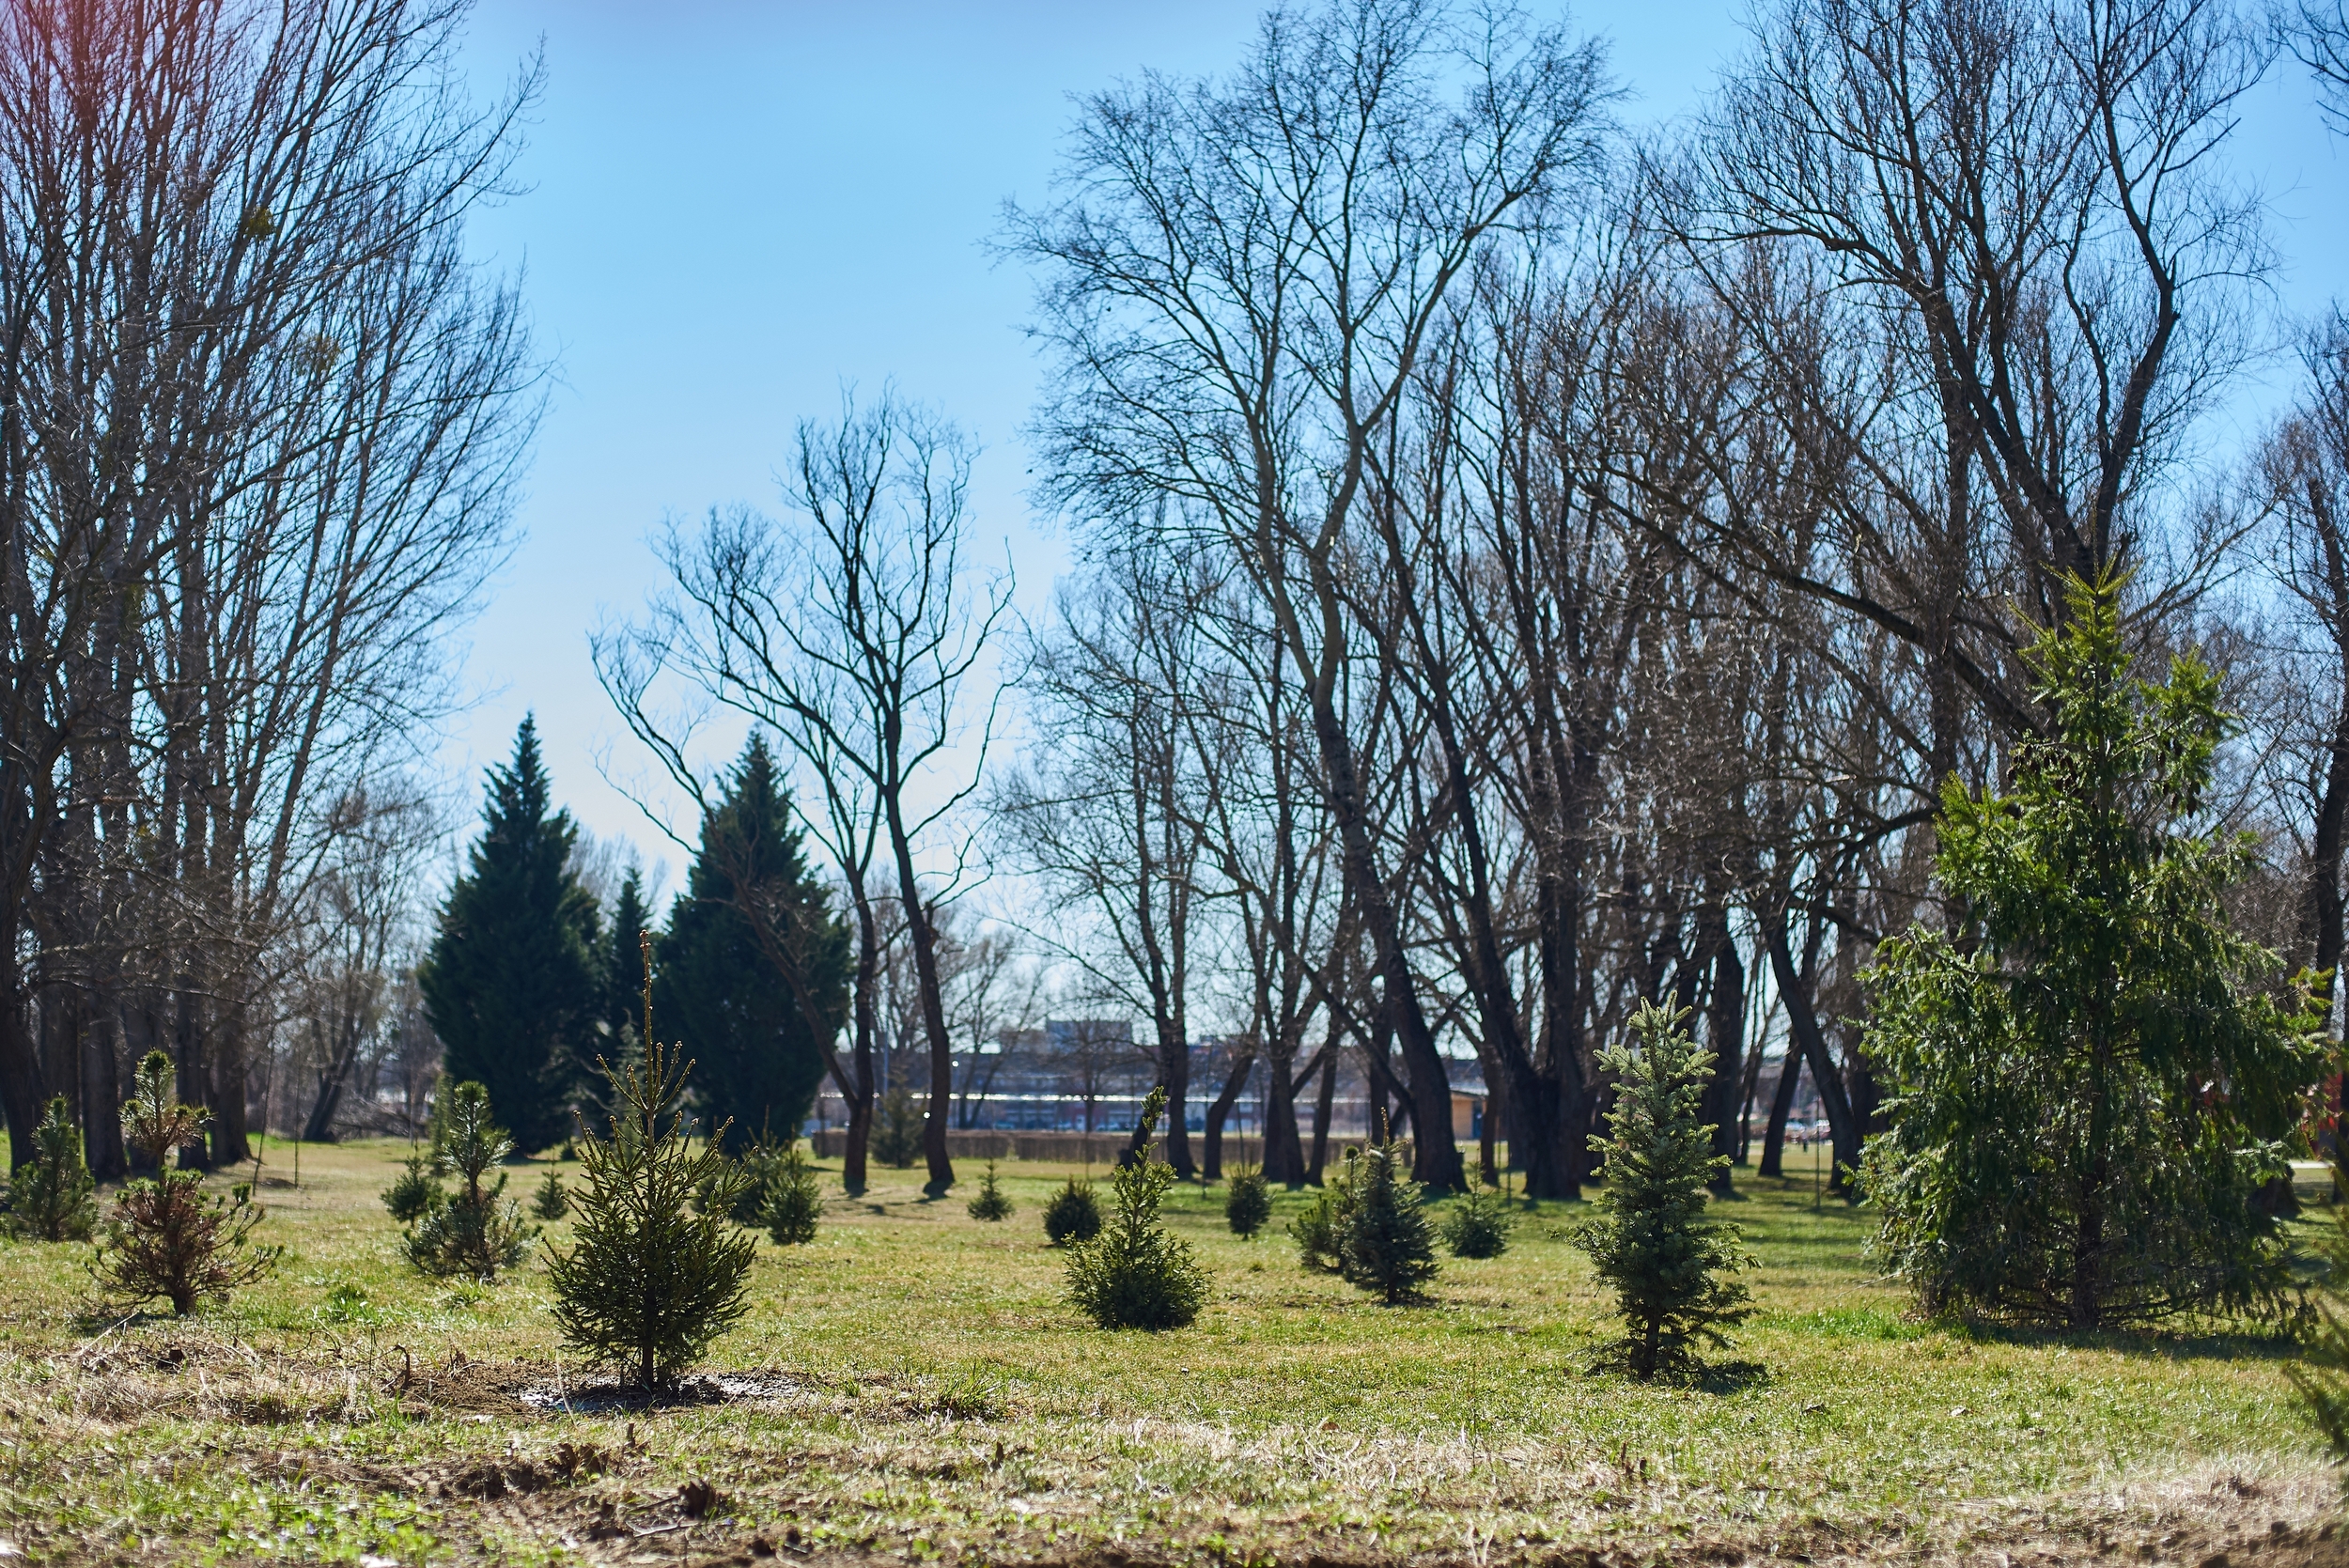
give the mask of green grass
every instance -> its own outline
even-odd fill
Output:
[[[1905,1297],[1865,1267],[1866,1215],[1813,1197],[1812,1176],[1739,1180],[1758,1310],[1730,1355],[1754,1370],[1699,1388],[1642,1387],[1584,1371],[1610,1325],[1585,1262],[1564,1240],[1582,1210],[1552,1204],[1522,1217],[1504,1257],[1446,1263],[1425,1307],[1381,1309],[1337,1280],[1301,1272],[1283,1228],[1305,1197],[1277,1193],[1274,1223],[1252,1244],[1224,1231],[1221,1189],[1177,1188],[1168,1211],[1212,1273],[1210,1304],[1193,1328],[1158,1336],[1098,1332],[1067,1309],[1040,1214],[1066,1167],[1004,1164],[1015,1216],[992,1225],[965,1215],[977,1167],[946,1200],[924,1202],[918,1172],[884,1171],[862,1201],[841,1196],[832,1166],[819,1239],[801,1250],[761,1245],[751,1317],[713,1353],[712,1368],[770,1374],[773,1398],[608,1416],[537,1413],[511,1397],[522,1383],[578,1388],[585,1370],[564,1361],[537,1264],[486,1292],[427,1279],[404,1266],[376,1193],[395,1176],[406,1145],[306,1146],[302,1188],[265,1185],[266,1235],[289,1249],[275,1279],[191,1323],[98,1316],[77,1247],[0,1246],[0,1537],[45,1560],[609,1561],[754,1551],[984,1560],[1554,1561],[1582,1548],[1633,1560],[1672,1553],[1893,1556],[1985,1542],[2195,1562],[2205,1550],[2296,1540],[2333,1506],[2334,1485],[2282,1374],[2288,1349],[2257,1338],[1986,1337],[1907,1319]],[[700,1517],[678,1499],[689,1482],[716,1490]],[[526,1199],[542,1168],[516,1169],[508,1190]]]

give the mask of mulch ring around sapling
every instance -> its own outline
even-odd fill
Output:
[[[513,1396],[528,1408],[546,1414],[604,1415],[710,1405],[779,1406],[794,1403],[812,1391],[800,1380],[775,1374],[713,1372],[686,1375],[668,1388],[648,1390],[623,1381],[608,1378],[575,1381],[538,1381],[516,1388]]]

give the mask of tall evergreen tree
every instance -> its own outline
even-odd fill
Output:
[[[638,1007],[642,942],[650,922],[640,871],[632,866],[627,871],[609,920],[602,953],[602,1001],[595,1031],[597,1041],[583,1064],[586,1068],[577,1097],[583,1122],[592,1131],[606,1132],[618,1107],[611,1098],[610,1079],[594,1067],[599,1062],[615,1070],[632,1069],[644,1052]]]
[[[677,1027],[683,1053],[693,1062],[692,1091],[709,1126],[731,1123],[727,1152],[739,1154],[761,1136],[794,1139],[825,1072],[826,1050],[846,1018],[850,966],[848,934],[807,864],[786,796],[765,740],[754,735],[706,821],[684,898],[677,902],[661,941],[655,983],[655,1007]]]
[[[484,1084],[494,1117],[525,1154],[557,1143],[570,1132],[568,1102],[583,1063],[592,1062],[603,993],[596,901],[568,867],[577,831],[567,812],[549,810],[549,786],[531,718],[519,727],[512,763],[490,770],[484,829],[442,912],[440,929],[417,974],[428,1021],[444,1046],[447,1078]]]

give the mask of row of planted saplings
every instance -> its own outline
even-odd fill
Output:
[[[552,1171],[532,1200],[542,1219],[577,1210],[570,1250],[546,1248],[556,1321],[568,1345],[649,1387],[671,1380],[744,1314],[756,1237],[736,1226],[761,1226],[781,1245],[811,1240],[821,1206],[814,1167],[799,1147],[760,1142],[741,1160],[723,1153],[723,1126],[693,1147],[680,1105],[688,1063],[657,1041],[640,1061],[604,1069],[614,1110],[607,1136],[580,1131],[583,1185],[568,1191]],[[1597,1216],[1574,1237],[1615,1292],[1626,1330],[1605,1356],[1641,1377],[1697,1367],[1695,1346],[1746,1315],[1746,1292],[1733,1278],[1748,1263],[1735,1228],[1704,1219],[1706,1180],[1720,1167],[1699,1107],[1711,1064],[1671,1013],[1647,1007],[1632,1021],[1636,1043],[1601,1055],[1621,1081],[1607,1137],[1593,1141],[1609,1162]],[[168,1056],[157,1051],[141,1063],[123,1117],[126,1137],[157,1172],[119,1190],[90,1266],[108,1299],[133,1305],[163,1296],[180,1313],[261,1277],[278,1252],[251,1239],[261,1214],[245,1184],[224,1195],[203,1193],[199,1172],[168,1169],[167,1157],[199,1131],[205,1113],[176,1099]],[[1207,1295],[1207,1272],[1159,1216],[1174,1172],[1147,1151],[1166,1097],[1152,1091],[1105,1216],[1090,1182],[1068,1179],[1043,1215],[1048,1237],[1066,1250],[1069,1300],[1102,1328],[1175,1329],[1193,1322]],[[1417,1300],[1435,1273],[1438,1229],[1455,1256],[1494,1257],[1507,1246],[1507,1201],[1475,1191],[1434,1224],[1393,1141],[1349,1152],[1342,1171],[1289,1225],[1306,1266],[1339,1275],[1392,1305]],[[512,1152],[479,1084],[458,1083],[443,1095],[431,1155],[415,1154],[383,1200],[404,1227],[402,1248],[414,1265],[433,1274],[487,1280],[520,1264],[536,1234],[493,1169]],[[17,1228],[59,1240],[92,1233],[95,1204],[76,1130],[59,1099],[41,1125],[40,1157],[19,1175],[10,1203]],[[1252,1237],[1269,1221],[1270,1197],[1259,1172],[1233,1180],[1224,1211],[1234,1232]],[[970,1213],[1001,1221],[1014,1211],[990,1163]]]

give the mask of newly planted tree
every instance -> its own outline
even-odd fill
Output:
[[[575,1196],[574,1244],[568,1253],[548,1247],[556,1323],[568,1344],[598,1360],[626,1365],[638,1387],[650,1390],[672,1385],[679,1373],[746,1313],[747,1274],[755,1256],[755,1235],[731,1231],[727,1215],[750,1176],[722,1151],[723,1129],[695,1147],[688,1141],[680,1101],[690,1066],[677,1048],[660,1044],[651,1032],[651,943],[645,943],[645,1051],[634,1067],[603,1066],[615,1110],[608,1137],[581,1126],[575,1139],[586,1183]]]
[[[1334,1274],[1342,1269],[1344,1240],[1351,1226],[1361,1163],[1361,1150],[1348,1147],[1339,1170],[1330,1178],[1313,1203],[1291,1220],[1287,1230],[1299,1246],[1300,1263],[1309,1270]]]
[[[1158,1217],[1160,1203],[1175,1179],[1172,1168],[1147,1155],[1147,1137],[1166,1105],[1163,1087],[1153,1090],[1143,1108],[1137,1136],[1145,1153],[1118,1169],[1113,1179],[1113,1212],[1098,1235],[1073,1248],[1067,1265],[1068,1290],[1073,1303],[1102,1328],[1162,1329],[1184,1327],[1192,1322],[1205,1299],[1207,1279],[1186,1244],[1172,1234]]]
[[[1415,1299],[1438,1270],[1432,1229],[1417,1184],[1409,1178],[1407,1154],[1392,1139],[1366,1147],[1356,1169],[1346,1223],[1338,1234],[1338,1273],[1356,1287],[1377,1293],[1389,1306]]]
[[[1271,1203],[1268,1182],[1261,1169],[1252,1169],[1235,1173],[1229,1184],[1224,1207],[1227,1225],[1234,1234],[1252,1240],[1270,1219]]]
[[[501,1172],[493,1183],[485,1181],[488,1172],[513,1153],[513,1140],[492,1121],[488,1090],[478,1083],[459,1082],[446,1090],[441,1102],[432,1157],[436,1168],[455,1173],[460,1185],[453,1196],[437,1189],[403,1236],[403,1250],[415,1267],[437,1276],[468,1278],[487,1282],[519,1264],[536,1231],[522,1220],[519,1203],[504,1196],[508,1175]]]
[[[1044,1211],[1043,1219],[1049,1241],[1056,1247],[1091,1241],[1102,1228],[1102,1216],[1097,1196],[1090,1182],[1071,1175],[1054,1193]]]
[[[35,1160],[13,1174],[8,1190],[9,1228],[22,1238],[51,1242],[88,1239],[95,1223],[94,1182],[85,1161],[81,1130],[73,1123],[67,1100],[60,1094],[50,1101],[35,1134]]]
[[[1014,1203],[1000,1187],[995,1161],[990,1158],[985,1168],[979,1191],[968,1203],[967,1210],[972,1219],[988,1222],[999,1222],[1008,1218],[1014,1211]]]
[[[225,1300],[232,1291],[262,1277],[278,1261],[278,1248],[254,1245],[249,1238],[264,1212],[251,1202],[250,1184],[238,1184],[226,1198],[203,1193],[200,1172],[171,1169],[173,1154],[194,1140],[209,1117],[204,1109],[180,1103],[174,1090],[174,1063],[165,1052],[155,1049],[143,1058],[134,1074],[132,1096],[121,1109],[124,1141],[154,1168],[154,1176],[131,1181],[117,1193],[90,1267],[101,1291],[111,1301],[132,1305],[162,1296],[182,1316],[194,1312],[203,1299]]]
[[[1498,1190],[1472,1185],[1470,1190],[1449,1208],[1439,1223],[1439,1233],[1453,1256],[1472,1259],[1486,1259],[1499,1256],[1506,1250],[1512,1218],[1507,1198]]]
[[[1636,1047],[1618,1043],[1600,1052],[1599,1066],[1618,1080],[1607,1135],[1592,1135],[1592,1147],[1605,1157],[1606,1187],[1598,1201],[1599,1216],[1574,1237],[1602,1281],[1613,1287],[1625,1333],[1600,1358],[1642,1380],[1700,1370],[1697,1344],[1723,1344],[1720,1329],[1748,1316],[1747,1291],[1734,1276],[1749,1262],[1736,1227],[1705,1218],[1709,1181],[1726,1161],[1712,1151],[1713,1129],[1703,1118],[1703,1101],[1712,1070],[1712,1053],[1700,1048],[1679,1026],[1684,1015],[1644,1002],[1629,1022]]]
[[[815,1167],[806,1151],[796,1141],[779,1154],[769,1177],[762,1217],[771,1240],[778,1245],[804,1245],[814,1240],[823,1204]]]
[[[380,1195],[387,1210],[397,1221],[406,1226],[418,1219],[436,1203],[443,1201],[443,1195],[436,1180],[434,1165],[430,1157],[422,1153],[413,1153],[404,1161],[402,1174]]]
[[[569,1211],[568,1196],[557,1172],[550,1169],[532,1197],[532,1211],[539,1219],[551,1221],[561,1219]]]

